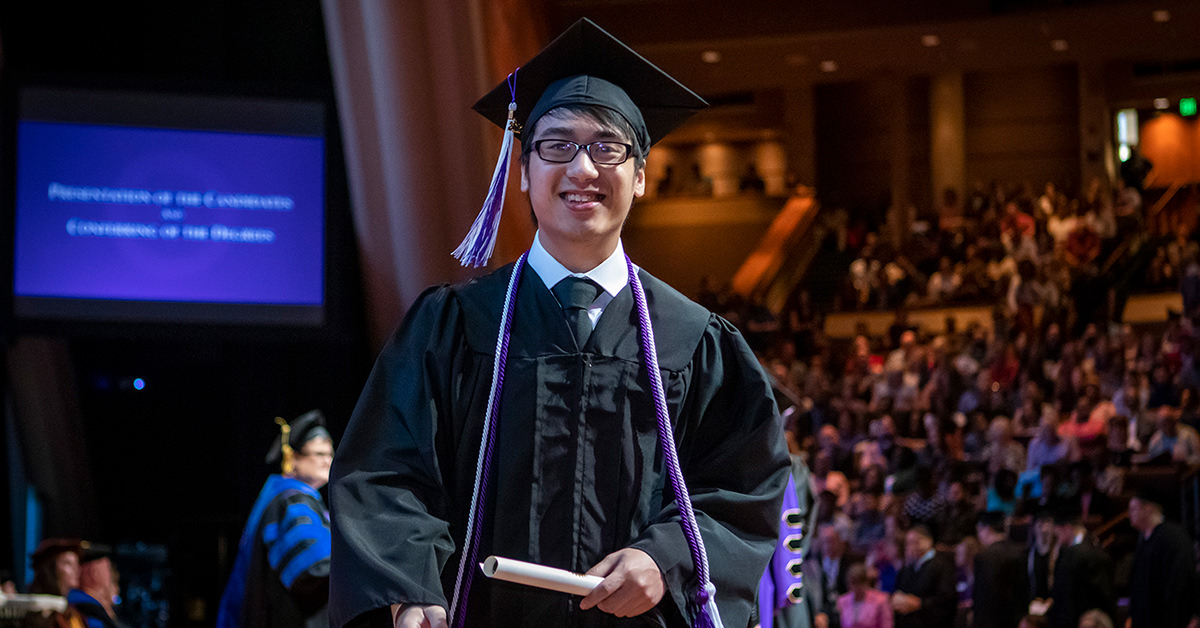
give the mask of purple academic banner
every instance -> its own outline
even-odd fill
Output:
[[[324,139],[311,137],[31,121],[21,121],[17,131],[16,209],[14,294],[18,297],[286,305],[321,305],[324,294]]]

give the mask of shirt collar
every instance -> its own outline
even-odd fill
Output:
[[[918,570],[927,562],[934,557],[936,552],[936,548],[934,548],[929,550],[920,557],[916,562],[915,569]]]
[[[567,276],[587,277],[601,286],[610,299],[616,296],[628,283],[628,274],[622,242],[619,240],[613,253],[598,266],[584,273],[573,273],[547,252],[540,242],[540,231],[534,238],[527,261],[549,290]]]

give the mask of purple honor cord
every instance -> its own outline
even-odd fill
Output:
[[[479,538],[475,524],[483,520],[487,488],[489,483],[498,409],[501,397],[517,288],[528,254],[527,250],[516,262],[509,283],[496,348],[491,389],[484,422],[471,505],[464,542],[464,550],[461,556],[450,612],[452,625],[460,628],[465,625],[466,605],[478,558]]]
[[[695,566],[698,589],[695,600],[697,609],[694,627],[699,628],[723,628],[716,602],[716,590],[709,577],[707,556],[686,485],[680,467],[665,399],[665,391],[658,366],[655,342],[644,291],[637,273],[638,269],[626,255],[629,283],[638,313],[643,359],[649,375],[658,422],[659,439],[680,514],[680,522]],[[508,287],[497,343],[490,399],[485,415],[469,519],[457,576],[450,614],[455,628],[464,628],[467,603],[475,565],[478,558],[479,535],[477,527],[482,521],[490,475],[498,409],[501,396],[517,288],[528,251],[516,262]]]

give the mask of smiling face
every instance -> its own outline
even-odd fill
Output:
[[[540,241],[549,253],[573,272],[585,272],[597,266],[615,250],[623,225],[635,198],[643,196],[645,189],[645,172],[640,160],[633,157],[618,165],[596,165],[586,151],[581,149],[569,163],[552,163],[543,160],[533,151],[522,165],[521,189],[528,193],[532,209],[537,220]],[[627,133],[589,114],[555,108],[536,121],[532,136],[524,140],[532,147],[539,140],[565,140],[582,145],[604,140],[628,143],[635,142]]]

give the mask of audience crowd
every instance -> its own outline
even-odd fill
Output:
[[[863,323],[848,343],[827,340],[807,294],[801,293],[782,317],[757,304],[734,310],[715,293],[706,297],[738,322],[774,380],[793,454],[810,468],[816,530],[804,573],[818,595],[807,600],[813,626],[875,626],[1049,626],[1060,628],[1083,626],[1198,626],[1195,530],[1182,528],[1180,486],[1196,486],[1192,472],[1200,463],[1200,373],[1195,354],[1200,311],[1188,302],[1165,323],[1137,326],[1119,323],[1120,309],[1092,318],[1095,296],[1073,290],[1082,281],[1091,290],[1115,283],[1111,271],[1100,266],[1119,247],[1150,246],[1128,209],[1115,209],[1094,190],[1082,199],[1070,200],[1048,185],[1043,196],[1009,196],[1000,188],[971,196],[964,212],[949,195],[935,225],[898,236],[889,229],[866,233],[850,276],[856,307],[900,305],[886,333],[871,335]],[[910,324],[906,308],[981,297],[995,300],[991,324],[957,325],[951,317],[937,334]],[[1160,247],[1168,265],[1198,273],[1196,245],[1183,234]],[[890,599],[887,619],[867,607],[864,584]],[[1121,187],[1116,201],[1137,195]]]
[[[1034,306],[1087,319],[1093,314],[1118,320],[1124,296],[1132,289],[1175,291],[1190,274],[1200,283],[1199,246],[1191,237],[1190,224],[1182,220],[1169,236],[1153,236],[1143,226],[1144,207],[1140,191],[1120,183],[1111,193],[1096,179],[1080,194],[1068,194],[1050,182],[1038,193],[1031,185],[1009,186],[994,183],[988,191],[978,182],[964,203],[953,190],[946,191],[934,211],[918,212],[914,207],[889,209],[878,225],[865,220],[850,221],[833,211],[825,226],[841,250],[854,254],[836,309],[849,310],[987,303],[1000,305],[1012,316],[1027,318]]]

